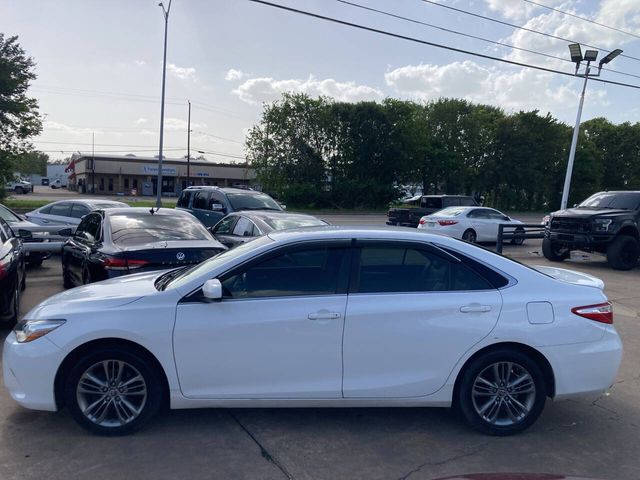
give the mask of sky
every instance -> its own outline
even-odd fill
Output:
[[[312,96],[327,95],[343,101],[382,100],[386,97],[425,101],[449,96],[502,107],[507,112],[537,109],[572,125],[575,119],[582,79],[519,67],[302,16],[245,0],[173,0],[169,20],[164,152],[167,157],[186,156],[188,99],[192,102],[191,127],[192,156],[203,150],[205,158],[219,162],[241,162],[245,133],[259,121],[264,102],[273,102],[285,91],[305,92]],[[157,0],[0,0],[0,33],[19,36],[20,44],[35,61],[37,77],[29,91],[38,101],[45,120],[42,134],[33,141],[35,146],[55,159],[68,157],[73,151],[90,152],[94,136],[96,153],[128,153],[151,156],[158,153],[164,20]],[[617,57],[608,67],[637,77],[603,70],[602,79],[640,85],[640,0],[535,0],[542,4],[624,31],[613,30],[521,0],[350,0],[354,3],[425,23],[566,59],[570,58],[566,42],[503,24],[508,23],[599,47],[601,59],[610,49],[621,48],[628,57]],[[510,60],[573,73],[574,65],[567,61],[492,44],[353,6],[337,0],[271,0],[272,2],[419,39]],[[640,121],[640,90],[589,81],[582,121],[602,115],[615,123]],[[491,17],[501,24],[447,9],[443,5]]]

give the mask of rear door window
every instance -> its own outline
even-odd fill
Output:
[[[214,234],[229,235],[233,230],[234,225],[235,225],[238,218],[237,216],[228,216],[221,220],[214,228]]]
[[[186,191],[182,191],[181,195],[176,205],[178,207],[185,208],[189,208],[190,201],[193,194],[193,191],[189,191],[185,190]]]
[[[359,266],[357,280],[353,288],[353,293],[390,293],[413,292],[455,291],[468,291],[493,289],[492,285],[480,275],[462,262],[454,262],[428,249],[391,245],[377,245],[373,246],[364,246],[359,249]]]
[[[195,195],[192,208],[194,209],[209,210],[209,192],[204,190],[200,190],[195,193]]]
[[[422,204],[423,208],[432,208],[439,209],[443,208],[443,199],[440,197],[424,197],[422,201]]]
[[[71,203],[61,203],[52,205],[49,214],[52,215],[67,217],[71,217]]]
[[[71,212],[71,216],[75,218],[81,218],[91,212],[90,211],[89,208],[84,205],[77,203],[76,203],[72,205]]]
[[[233,230],[233,235],[244,237],[248,237],[257,236],[254,233],[254,224],[250,220],[245,217],[240,217]]]

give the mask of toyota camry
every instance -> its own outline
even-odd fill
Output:
[[[127,434],[148,422],[165,404],[174,409],[208,407],[310,407],[455,406],[471,426],[491,435],[509,435],[524,430],[539,417],[547,400],[604,392],[615,380],[623,350],[614,326],[612,309],[597,278],[568,270],[541,267],[536,270],[471,244],[443,236],[408,230],[323,227],[274,232],[196,265],[165,271],[135,274],[86,285],[57,294],[32,309],[6,338],[3,355],[4,381],[13,399],[26,408],[55,411],[66,407],[81,425],[98,434]]]

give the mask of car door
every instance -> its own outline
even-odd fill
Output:
[[[497,321],[502,304],[501,295],[482,277],[468,266],[443,252],[423,244],[399,242],[375,242],[357,241],[354,256],[354,272],[350,286],[343,344],[344,379],[343,390],[345,398],[397,398],[425,396],[435,392],[442,387],[455,365],[468,349],[490,333]]]
[[[476,241],[488,241],[495,240],[495,236],[492,236],[493,232],[493,223],[486,208],[479,208],[471,211],[467,217],[470,221],[472,227],[476,233]]]
[[[510,219],[500,212],[496,210],[491,209],[487,209],[489,219],[488,226],[488,236],[487,241],[497,241],[498,232],[500,224],[506,223],[510,223]]]
[[[236,244],[233,240],[233,230],[236,223],[239,217],[236,215],[229,215],[220,221],[213,227],[212,227],[211,231],[215,238],[221,243],[231,249]]]
[[[243,216],[239,216],[238,220],[234,227],[232,234],[228,237],[232,245],[230,248],[234,247],[252,240],[259,235],[259,231],[253,222],[248,218]]]
[[[191,213],[197,218],[206,226],[213,226],[207,218],[209,216],[210,212],[208,208],[209,202],[210,192],[207,190],[199,190],[194,193],[192,201]]]
[[[67,273],[73,283],[78,285],[84,283],[85,267],[95,245],[95,243],[101,229],[102,217],[98,212],[87,215],[83,218],[74,233],[74,235],[67,240],[63,248],[63,265],[67,269]]]
[[[346,291],[349,266],[348,242],[324,242],[283,247],[219,276],[223,286],[223,299],[218,302],[207,302],[198,291],[178,303],[173,337],[176,366],[182,393],[189,398],[340,398],[342,383],[342,337],[347,299]]]
[[[85,205],[81,203],[73,203],[71,208],[70,215],[72,217],[78,221],[83,217],[91,212],[91,210]]]

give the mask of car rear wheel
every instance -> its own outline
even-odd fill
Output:
[[[15,187],[14,192],[17,194],[24,194],[25,192],[23,188],[18,186],[19,187]]]
[[[542,412],[546,399],[545,381],[541,370],[530,357],[518,351],[506,349],[486,353],[473,360],[463,372],[457,391],[457,404],[468,423],[478,430],[489,435],[504,436],[521,432],[533,424]]]
[[[550,261],[559,262],[569,258],[570,254],[569,250],[553,242],[548,238],[543,238],[542,248],[544,257]]]
[[[112,347],[106,347],[95,350],[81,358],[69,373],[65,383],[64,398],[72,416],[85,429],[98,434],[111,436],[128,434],[140,428],[158,412],[162,403],[162,383],[159,373],[153,367],[149,359],[131,349]]]
[[[468,229],[463,233],[462,240],[466,241],[470,243],[476,243],[477,237],[476,233],[473,229]]]
[[[640,245],[637,239],[630,236],[622,235],[614,239],[607,249],[607,261],[612,268],[619,270],[629,270],[633,268],[637,265],[640,252]]]

